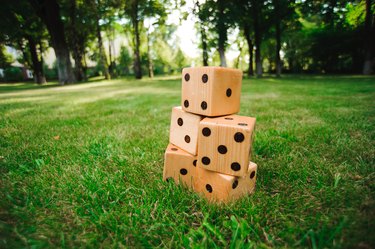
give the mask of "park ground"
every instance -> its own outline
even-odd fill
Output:
[[[211,205],[191,191],[162,181],[163,155],[168,142],[170,115],[171,108],[180,104],[180,81],[177,76],[138,81],[126,79],[93,82],[64,86],[53,85],[39,86],[24,83],[0,85],[0,248],[78,248],[164,247],[175,248],[229,247],[234,248],[285,248],[375,248],[375,79],[361,76],[286,76],[282,78],[245,79],[243,83],[240,115],[257,117],[253,160],[259,166],[256,193],[229,205]]]

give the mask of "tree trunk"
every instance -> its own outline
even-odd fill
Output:
[[[153,68],[153,64],[151,56],[151,49],[150,38],[150,34],[148,30],[147,32],[147,49],[148,65],[148,73],[150,78],[153,78],[154,76]]]
[[[112,54],[111,39],[109,39],[108,42],[108,47],[109,63],[109,68],[108,66],[110,76],[112,77],[110,78],[114,77],[114,70],[112,58]]]
[[[137,19],[133,22],[134,27],[135,43],[134,66],[134,70],[136,79],[141,79],[142,77],[141,61],[140,52],[140,40],[139,27],[139,23]]]
[[[72,55],[75,62],[75,66],[74,70],[75,72],[76,78],[78,81],[82,81],[87,80],[84,67],[83,64],[83,59],[85,47],[84,40],[85,39],[80,32],[76,27],[76,0],[71,0],[70,3],[70,26],[68,30],[67,28],[67,32],[70,32],[71,41]]]
[[[220,58],[220,66],[223,67],[227,67],[227,65],[225,55],[225,48],[221,47],[219,47],[218,50]]]
[[[208,53],[207,36],[205,28],[205,22],[201,15],[199,15],[201,10],[200,4],[198,0],[196,1],[194,1],[195,8],[193,9],[193,13],[197,16],[199,17],[199,23],[201,39],[202,53],[203,66],[208,66]]]
[[[39,84],[43,84],[46,83],[46,79],[43,73],[43,69],[42,60],[39,59],[37,52],[36,42],[34,40],[31,36],[27,36],[28,44],[31,56],[32,62],[32,66],[34,73],[34,79],[35,83]]]
[[[56,0],[29,0],[29,1],[35,10],[37,14],[42,20],[46,26],[49,33],[51,37],[52,46],[55,52],[58,72],[59,83],[62,85],[75,82],[75,76],[71,65],[69,51],[65,36],[65,32],[63,24],[61,20],[60,8]]]
[[[281,41],[281,30],[282,14],[279,0],[273,0],[274,10],[274,18],[275,31],[276,47],[275,62],[275,66],[276,76],[279,77],[281,76],[282,66],[281,57],[280,59]]]
[[[99,21],[98,19],[97,26],[97,35],[99,51],[100,60],[100,64],[101,64],[104,71],[104,73],[105,79],[110,80],[111,78],[108,68],[108,64],[105,52],[103,45],[102,37],[101,35],[101,31],[99,23]]]
[[[244,35],[248,45],[249,59],[249,66],[247,74],[249,77],[254,75],[253,68],[253,48],[254,46],[252,40],[250,36],[250,27],[248,23],[246,23],[243,28],[244,30]]]
[[[138,5],[138,0],[136,0],[132,3],[133,5],[133,12],[131,17],[134,33],[134,68],[135,78],[137,79],[141,79],[142,77],[141,61],[140,50],[140,39],[138,10],[139,6]]]
[[[239,54],[237,58],[236,59],[235,64],[235,68],[237,68],[237,70],[240,66],[241,57],[243,48],[242,44],[239,42],[238,41],[237,45],[239,49]]]
[[[82,55],[83,59],[82,64],[83,64],[83,68],[85,76],[87,75],[87,69],[88,67],[86,58],[86,54],[84,52]]]
[[[98,41],[98,45],[100,61],[101,67],[102,67],[104,71],[104,75],[106,80],[110,80],[111,78],[108,68],[108,64],[105,51],[104,48],[101,33],[101,29],[99,21],[100,19],[99,11],[100,9],[100,1],[98,0],[96,6],[96,33]]]
[[[366,8],[365,25],[364,40],[365,56],[364,60],[363,71],[362,71],[364,75],[370,75],[373,73],[375,60],[374,55],[375,47],[374,49],[375,37],[375,15],[372,14],[371,9],[372,1],[370,0],[366,0]]]
[[[227,40],[227,29],[224,18],[225,18],[224,7],[224,0],[219,0],[217,1],[218,11],[218,21],[217,25],[218,37],[218,50],[220,57],[220,66],[222,67],[226,67],[227,65],[225,54],[225,47]]]
[[[282,66],[281,57],[280,59],[281,41],[281,23],[280,25],[281,20],[278,20],[276,23],[276,58],[275,62],[276,72],[276,76],[279,77],[281,76]]]
[[[83,59],[84,55],[80,48],[77,47],[80,45],[76,44],[72,52],[73,58],[75,62],[75,71],[76,77],[78,81],[83,81],[87,80],[83,63]]]
[[[113,27],[110,28],[112,29],[108,32],[112,32],[111,33],[108,37],[108,43],[109,61],[109,72],[112,78],[116,78],[117,76],[117,72],[115,58],[114,58],[116,54],[115,49],[114,41],[115,37],[115,31]]]
[[[117,76],[117,71],[116,67],[117,67],[115,60],[114,59],[111,63],[110,68],[111,66],[111,72],[112,70],[111,75],[111,77],[113,77],[117,78],[118,74]]]
[[[203,66],[208,66],[208,53],[207,49],[208,49],[207,41],[207,37],[206,32],[203,26],[203,23],[201,23],[201,30],[200,28],[201,34],[202,51],[203,61]]]
[[[44,70],[44,66],[43,68],[44,63],[43,56],[43,49],[42,42],[43,41],[39,40],[39,52],[40,56],[41,70],[42,74],[45,75]]]
[[[261,30],[259,22],[259,11],[258,4],[255,2],[257,1],[253,1],[254,6],[253,7],[254,28],[255,40],[256,51],[255,52],[256,72],[257,77],[262,77],[263,71],[262,67],[261,50],[261,38],[262,40]]]
[[[83,61],[84,54],[78,46],[80,45],[76,44],[72,52],[73,58],[75,62],[75,74],[78,81],[84,81],[87,79],[86,77]]]

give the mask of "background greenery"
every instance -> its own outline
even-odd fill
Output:
[[[283,73],[361,74],[372,75],[375,71],[375,4],[373,0],[236,0],[232,1],[218,0],[65,0],[24,0],[20,1],[4,0],[0,13],[3,19],[0,25],[0,68],[7,68],[16,60],[27,68],[33,68],[36,83],[45,83],[45,78],[49,80],[58,78],[60,84],[73,83],[77,81],[84,81],[93,76],[103,75],[108,80],[119,76],[132,75],[139,79],[146,75],[152,78],[154,74],[169,74],[181,71],[181,68],[191,65],[216,65],[240,68],[250,76],[255,75],[259,77],[265,72],[279,75]],[[195,22],[196,39],[201,55],[193,59],[191,50],[185,54],[180,47],[176,32],[178,25],[167,20],[173,15],[177,16],[180,22],[187,19]],[[53,48],[57,58],[53,71],[43,66],[47,48]],[[122,46],[118,54],[113,51],[116,39],[121,40]],[[8,54],[5,45],[18,52],[18,58]],[[238,56],[230,61],[226,59],[228,52],[237,52]],[[16,81],[11,77],[5,77],[3,81]]]
[[[355,76],[313,77],[296,76],[279,79],[271,77],[252,80],[244,79],[240,115],[256,116],[257,122],[253,161],[259,165],[256,193],[230,205],[222,206],[211,205],[194,193],[171,184],[162,182],[163,154],[167,145],[171,108],[180,103],[180,79],[171,77],[137,81],[123,80],[102,81],[61,87],[50,85],[38,87],[23,83],[0,85],[0,212],[0,248],[93,247],[144,247],[199,248],[203,247],[258,248],[278,247],[345,248],[372,248],[375,244],[374,225],[375,147],[375,83],[373,78]]]

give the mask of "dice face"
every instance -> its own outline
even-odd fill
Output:
[[[170,142],[180,148],[194,155],[197,155],[197,145],[199,124],[202,119],[201,116],[183,111],[181,107],[174,107],[172,110],[170,130]]]
[[[220,202],[227,202],[238,199],[249,194],[253,193],[255,189],[257,166],[254,162],[250,162],[245,175],[241,177],[227,175],[211,171],[206,170],[201,168],[197,168],[197,175],[196,179],[194,183],[194,189],[198,192],[204,195],[209,201]]]
[[[253,138],[253,133],[255,126],[255,118],[235,115],[231,115],[227,116],[214,118],[204,118],[201,122],[199,127],[198,142],[198,166],[205,169],[229,175],[242,176],[247,172]]]
[[[237,113],[239,110],[242,79],[242,71],[237,69],[233,69],[218,67],[196,67],[192,68],[184,68],[182,72],[182,96],[181,103],[182,107],[185,111],[206,116],[219,116]]]
[[[168,181],[172,179],[174,180],[176,184],[181,184],[190,188],[194,187],[193,186],[194,180],[196,176],[196,157],[190,154],[171,144],[169,144],[165,152],[163,176],[163,180]]]

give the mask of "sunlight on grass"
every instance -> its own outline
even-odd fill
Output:
[[[64,106],[68,108],[72,105],[95,102],[100,100],[125,97],[123,96],[127,95],[147,93],[160,95],[161,94],[169,95],[178,93],[178,91],[170,89],[150,86],[131,87],[127,84],[123,84],[123,82],[115,81],[110,83],[106,82],[98,82],[86,84],[65,86],[59,86],[52,88],[27,90],[2,94],[5,98],[0,102],[13,103],[21,103],[28,102],[39,103],[47,101],[47,100],[53,102],[64,101]]]
[[[14,98],[8,98],[4,101],[0,100],[0,104],[2,102],[11,103],[15,103],[32,102],[37,102],[48,101],[54,98],[51,96],[29,96],[33,94],[27,94],[25,98],[25,95],[15,95],[11,96]]]

